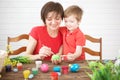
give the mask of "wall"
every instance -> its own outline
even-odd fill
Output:
[[[52,1],[57,1],[61,3],[63,5],[64,9],[69,6],[73,4],[75,5],[79,5],[84,11],[84,13],[81,24],[80,25],[81,30],[86,34],[89,34],[95,37],[102,37],[103,39],[103,58],[106,59],[113,59],[119,55],[120,57],[120,52],[118,52],[120,49],[120,36],[119,38],[120,32],[120,15],[119,17],[120,11],[120,1],[118,0],[71,0],[73,1],[65,0],[54,0]],[[42,24],[42,22],[40,18],[40,12],[41,8],[48,0],[0,0],[0,49],[6,50],[7,36],[13,36],[13,37],[22,33],[29,33],[29,32],[33,26],[40,25]],[[90,57],[88,54],[87,58],[89,59],[93,59],[93,57]],[[95,47],[94,49],[96,49]],[[62,24],[63,26],[63,23]]]

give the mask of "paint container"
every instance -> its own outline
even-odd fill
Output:
[[[23,66],[22,63],[17,63],[17,68],[18,70],[22,70]]]
[[[68,74],[68,68],[70,67],[66,66],[62,66],[62,74]]]
[[[50,73],[51,79],[52,80],[58,80],[58,73],[56,72],[52,72]]]

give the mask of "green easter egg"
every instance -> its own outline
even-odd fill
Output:
[[[60,56],[58,55],[53,55],[52,58],[52,60],[59,60],[60,58]]]

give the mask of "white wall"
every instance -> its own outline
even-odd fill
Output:
[[[120,53],[117,52],[120,50],[120,36],[119,38],[120,32],[120,15],[119,17],[120,11],[120,0],[71,0],[73,1],[67,0],[54,0],[52,1],[57,1],[61,3],[63,5],[64,9],[69,6],[73,4],[75,5],[79,5],[84,11],[82,22],[80,25],[81,30],[86,34],[89,34],[95,37],[102,37],[103,39],[103,58],[106,59],[113,59],[119,55],[120,57]],[[0,0],[0,49],[1,49],[5,50],[7,41],[7,36],[15,36],[24,33],[29,33],[29,32],[33,26],[40,25],[42,24],[42,21],[40,19],[40,11],[42,6],[48,1],[51,1],[49,0]],[[87,58],[93,58],[88,56]]]

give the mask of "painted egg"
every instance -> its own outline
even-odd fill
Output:
[[[70,67],[70,71],[72,72],[76,72],[79,71],[80,67],[80,65],[78,64],[72,64]]]
[[[32,74],[31,74],[29,75],[29,79],[31,79],[35,76]]]
[[[15,68],[14,67],[13,72],[18,72],[18,70],[19,69]]]
[[[40,70],[43,72],[48,72],[49,69],[48,64],[43,64],[40,66]]]
[[[60,56],[58,55],[53,55],[51,59],[52,60],[59,60],[60,58]]]
[[[53,69],[54,72],[60,72],[61,70],[60,66],[55,66]]]

